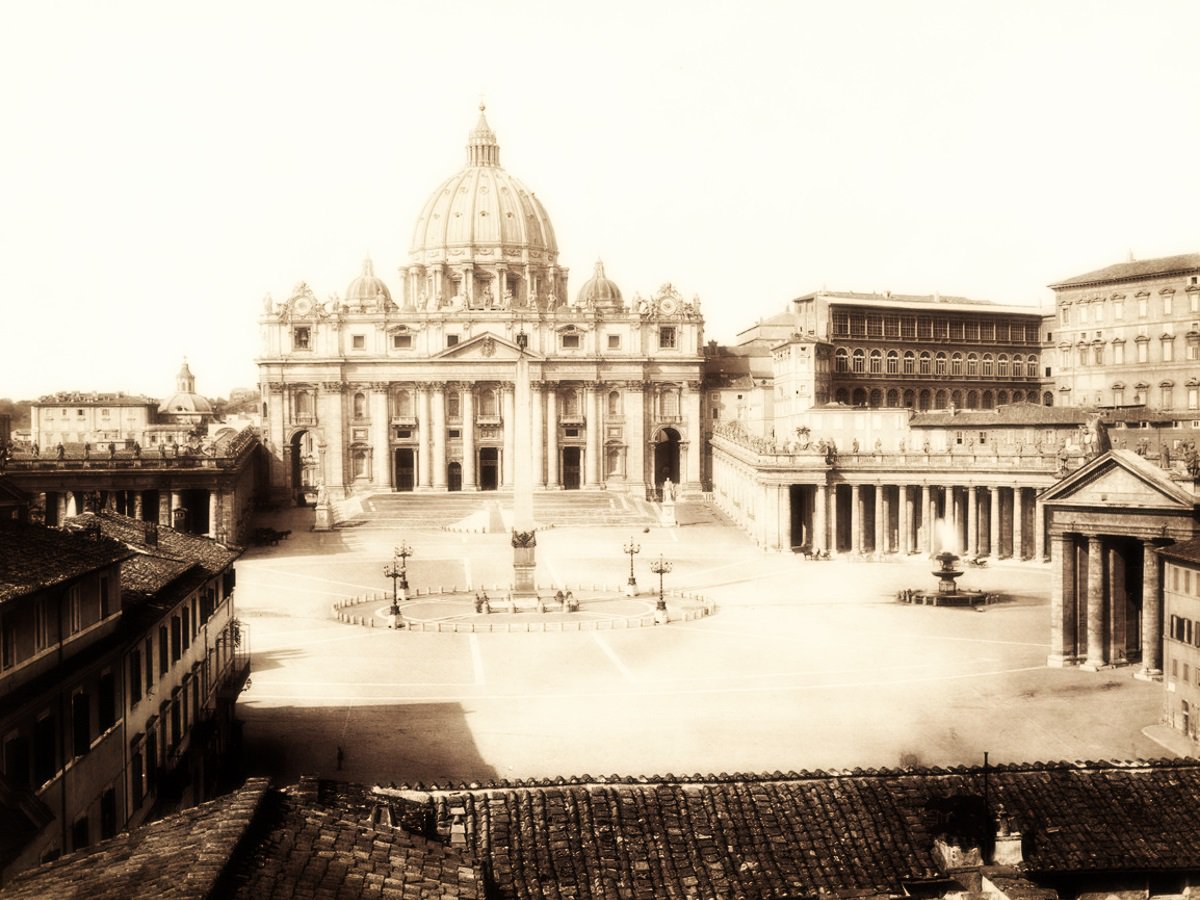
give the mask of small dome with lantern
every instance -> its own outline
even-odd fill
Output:
[[[577,305],[586,308],[594,308],[602,310],[621,311],[625,308],[621,292],[615,283],[606,277],[602,260],[597,260],[593,277],[584,284],[577,295]]]
[[[351,307],[364,307],[373,309],[390,305],[392,301],[390,293],[384,281],[374,274],[372,260],[368,257],[364,259],[362,274],[351,282],[346,292],[345,303]]]

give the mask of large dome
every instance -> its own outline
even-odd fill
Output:
[[[411,247],[412,263],[419,265],[465,261],[528,262],[555,265],[558,250],[553,229],[545,209],[535,195],[523,184],[500,167],[498,143],[486,120],[481,105],[479,120],[469,139],[468,165],[437,188],[425,204],[417,220]]]

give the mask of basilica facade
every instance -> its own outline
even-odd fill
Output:
[[[320,299],[303,283],[283,303],[266,298],[260,319],[262,348],[259,360],[264,438],[272,456],[271,489],[276,496],[334,501],[358,494],[398,491],[490,491],[511,488],[515,464],[515,363],[522,354],[531,364],[532,479],[535,490],[616,490],[643,497],[668,479],[686,491],[701,490],[701,401],[703,321],[698,302],[665,283],[654,295],[626,300],[598,262],[591,278],[572,297],[548,213],[536,195],[501,167],[499,145],[480,108],[479,122],[469,136],[467,165],[436,188],[417,217],[408,263],[399,268],[399,293],[395,297],[368,260],[343,297]]]

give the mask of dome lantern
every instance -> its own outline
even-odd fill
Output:
[[[480,103],[480,117],[474,129],[469,135],[468,156],[470,166],[499,166],[499,148],[495,133],[491,129],[485,118],[485,105]]]

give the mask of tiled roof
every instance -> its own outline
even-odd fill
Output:
[[[103,536],[67,533],[53,528],[7,520],[0,521],[0,603],[75,579],[92,571],[108,567],[134,555],[132,551],[123,544]]]
[[[1027,427],[1074,426],[1086,424],[1088,415],[1086,411],[1073,407],[1049,407],[1037,404],[1014,404],[1002,406],[991,410],[942,410],[917,413],[912,416],[909,423],[911,427],[977,427],[1022,426]]]
[[[1056,289],[1114,282],[1137,280],[1200,271],[1200,253],[1191,253],[1145,260],[1128,261],[1062,280],[1048,285],[1052,289]]]
[[[1200,538],[1189,541],[1181,542],[1158,548],[1159,555],[1165,558],[1195,564],[1200,563]]]
[[[135,896],[180,900],[209,897],[233,853],[258,812],[268,788],[266,779],[254,779],[232,794],[213,800],[16,875],[0,892],[0,898],[86,898],[90,900],[124,900]]]
[[[911,295],[907,294],[845,291],[818,291],[795,298],[801,300],[820,297],[831,303],[848,302],[859,305],[934,307],[959,306],[977,308],[981,312],[1002,312],[1013,315],[1031,315],[1040,318],[1045,317],[1038,306],[1026,305],[1017,305],[957,296],[936,294],[928,295]]]
[[[239,557],[242,552],[240,548],[229,547],[211,538],[189,534],[164,526],[157,526],[157,543],[152,544],[147,541],[147,522],[107,511],[99,513],[86,513],[67,520],[67,527],[81,527],[90,522],[99,522],[104,535],[127,545],[134,550],[164,559],[199,564],[212,574],[220,573]]]

